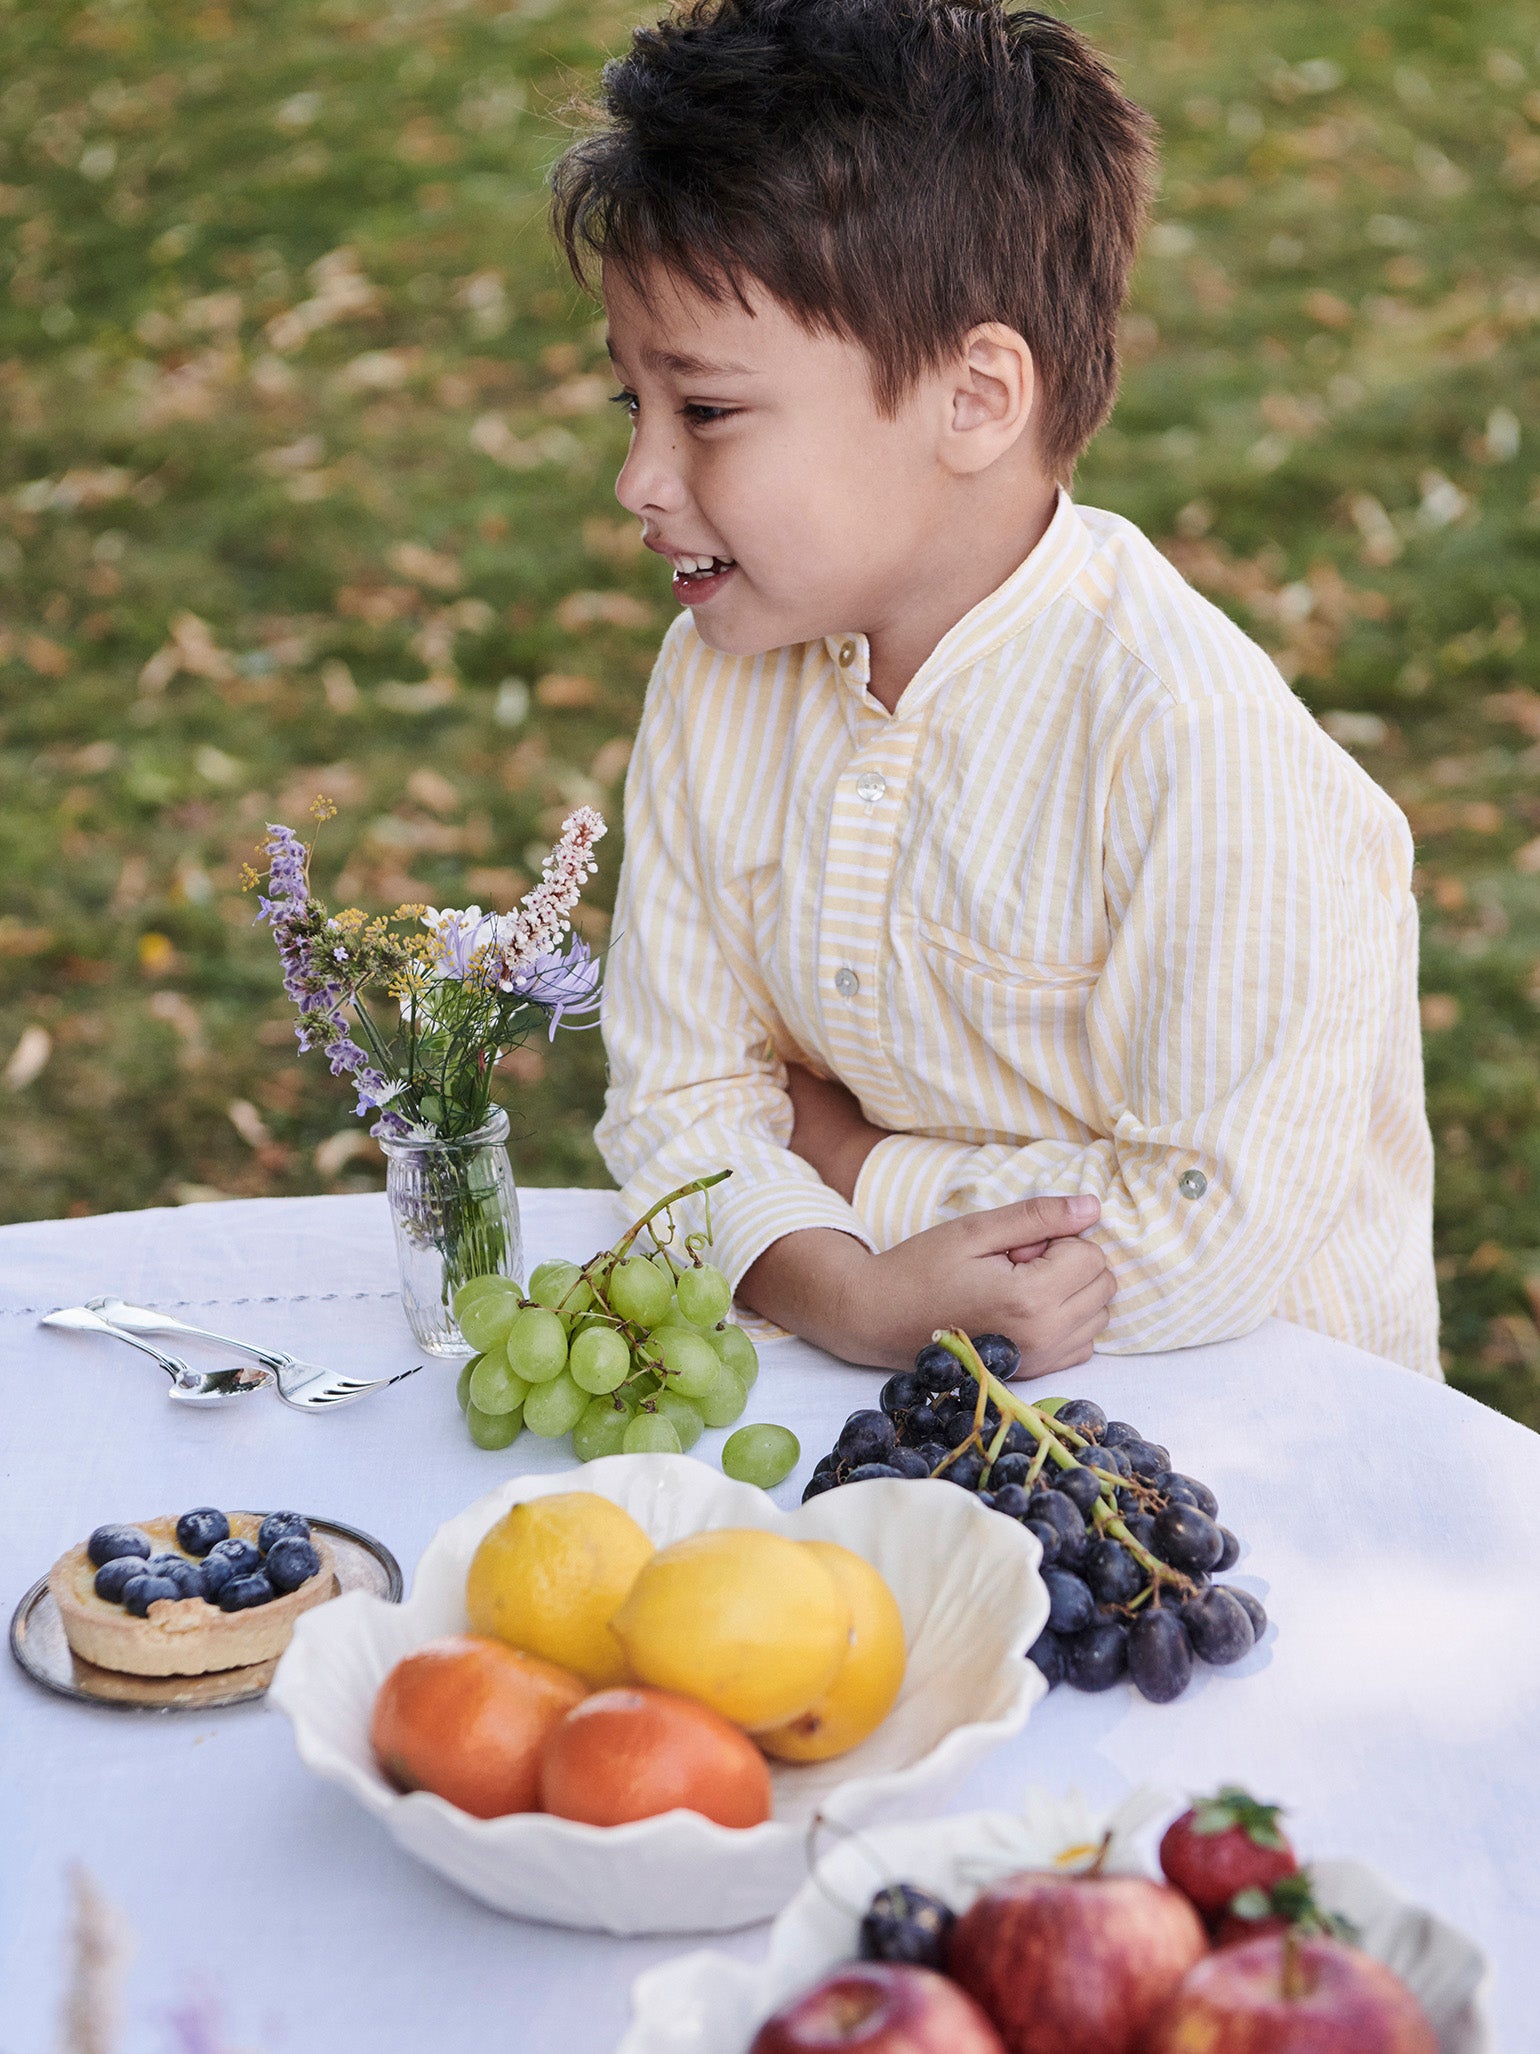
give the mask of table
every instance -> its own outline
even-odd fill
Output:
[[[1540,1911],[1540,1642],[1533,1595],[1540,1556],[1540,1438],[1451,1391],[1304,1329],[1272,1321],[1244,1340],[1156,1357],[1102,1357],[1054,1382],[1132,1419],[1217,1490],[1225,1518],[1250,1545],[1237,1574],[1267,1601],[1280,1633],[1230,1672],[1209,1671],[1175,1707],[1151,1708],[1124,1686],[1098,1698],[1057,1691],[957,1795],[958,1809],[1015,1802],[1030,1780],[1078,1788],[1099,1805],[1144,1782],[1178,1795],[1236,1779],[1289,1804],[1296,1840],[1309,1854],[1357,1857],[1470,1933],[1494,1959],[1496,2045],[1517,2054],[1533,2048],[1531,1959]],[[0,2047],[17,2054],[55,2045],[68,1923],[67,1868],[78,1861],[135,1928],[120,2054],[164,2054],[167,2047],[383,2054],[479,2044],[600,2054],[622,2033],[631,1978],[682,1943],[607,1940],[503,1920],[416,1864],[340,1792],[300,1768],[284,1718],[261,1705],[194,1717],[115,1713],[46,1696],[5,1661],[0,1683]],[[399,1370],[416,1360],[395,1297],[394,1256],[382,1197],[232,1202],[0,1229],[0,1594],[6,1605],[95,1524],[205,1503],[306,1509],[366,1527],[411,1567],[435,1528],[511,1470],[559,1468],[567,1451],[525,1436],[500,1455],[476,1450],[464,1432],[445,1365],[334,1415],[311,1419],[262,1397],[208,1412],[172,1407],[156,1367],[117,1343],[36,1328],[37,1313],[110,1290],[361,1371]],[[748,1417],[781,1420],[802,1437],[803,1464],[776,1496],[789,1505],[848,1410],[874,1401],[877,1379],[789,1339],[768,1345]],[[600,1192],[523,1193],[528,1258],[588,1256],[617,1230],[611,1199]],[[167,2020],[177,2011],[202,2017],[205,2039],[176,2039]],[[711,1943],[752,1955],[760,1929]]]

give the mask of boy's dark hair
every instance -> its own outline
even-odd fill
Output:
[[[636,268],[658,261],[715,300],[756,281],[805,325],[859,342],[871,358],[877,403],[891,412],[917,377],[955,350],[972,327],[993,319],[1018,330],[1033,350],[1039,379],[1038,447],[1045,465],[1063,479],[1112,408],[1117,382],[1116,326],[1148,201],[1153,163],[1152,125],[1081,36],[1055,17],[975,0],[696,0],[676,15],[635,32],[630,52],[604,70],[604,124],[569,149],[554,171],[554,224],[577,278],[587,285],[592,258]]]

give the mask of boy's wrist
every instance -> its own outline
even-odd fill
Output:
[[[810,1228],[782,1237],[751,1264],[739,1283],[737,1295],[752,1310],[845,1359],[892,1367],[902,1366],[903,1351],[892,1354],[882,1317],[881,1294],[873,1289],[878,1258],[857,1238],[832,1228]]]

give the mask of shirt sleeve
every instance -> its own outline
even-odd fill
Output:
[[[773,1242],[793,1231],[828,1226],[872,1245],[860,1215],[788,1149],[793,1120],[784,1067],[772,1041],[774,1009],[758,978],[750,950],[731,943],[734,909],[729,881],[707,878],[700,858],[676,657],[678,632],[666,641],[651,682],[626,783],[625,849],[603,991],[602,1020],[610,1077],[596,1140],[630,1217],[637,1217],[671,1189],[722,1167],[734,1174],[709,1195],[714,1258],[735,1288],[746,1270]],[[682,1231],[695,1231],[704,1223],[704,1206],[694,1198],[675,1212]]]
[[[1402,816],[1296,707],[1217,697],[1165,710],[1135,735],[1111,783],[1103,844],[1110,945],[1084,1014],[1082,1057],[1095,1088],[1102,1139],[979,1145],[903,1133],[884,1138],[868,1155],[853,1199],[879,1249],[953,1216],[1035,1195],[1095,1193],[1103,1213],[1091,1236],[1105,1249],[1117,1288],[1103,1350],[1149,1352],[1242,1335],[1268,1317],[1285,1282],[1311,1260],[1348,1202],[1359,1173],[1386,1021],[1403,978],[1412,845]]]

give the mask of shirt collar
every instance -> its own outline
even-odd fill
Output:
[[[981,659],[1023,628],[1065,590],[1092,552],[1092,540],[1067,490],[1060,486],[1051,520],[1035,547],[1003,583],[959,620],[942,638],[903,693],[896,717],[908,716],[947,676]],[[838,678],[858,699],[885,714],[887,710],[869,696],[870,652],[867,636],[853,632],[825,637],[823,644]]]

